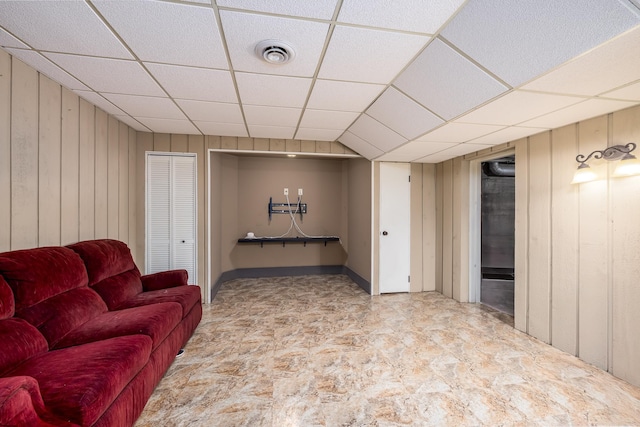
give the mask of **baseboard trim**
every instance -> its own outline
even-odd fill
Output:
[[[212,302],[223,283],[233,280],[243,278],[279,277],[313,275],[344,274],[346,275],[368,294],[371,294],[371,286],[370,282],[363,278],[352,270],[345,266],[341,265],[332,265],[328,266],[307,266],[285,267],[251,268],[245,268],[232,270],[223,272],[212,286],[211,295]]]

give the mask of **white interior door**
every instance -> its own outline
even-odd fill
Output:
[[[379,289],[381,293],[409,292],[410,256],[410,163],[380,163],[380,219],[379,228],[380,232],[379,245]]]
[[[197,284],[197,274],[196,204],[196,155],[179,155],[147,153],[146,206],[146,253],[145,274],[174,269],[187,269],[190,284]]]

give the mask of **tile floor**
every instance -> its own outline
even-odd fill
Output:
[[[213,304],[205,306],[202,322],[189,342],[184,355],[176,359],[149,401],[136,426],[371,426],[582,425],[640,425],[640,390],[602,371],[513,329],[479,305],[460,304],[437,293],[399,294],[370,297],[343,275],[245,279],[224,283]]]

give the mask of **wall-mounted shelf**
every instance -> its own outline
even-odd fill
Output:
[[[282,243],[283,248],[287,243],[303,243],[304,247],[308,243],[320,242],[324,242],[325,247],[327,242],[340,241],[339,237],[284,237],[282,238],[242,238],[238,239],[238,243],[251,243],[255,244],[259,243],[262,248],[265,243]]]

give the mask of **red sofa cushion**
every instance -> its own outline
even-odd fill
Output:
[[[33,326],[22,319],[14,318],[0,320],[0,376],[2,376],[23,362],[36,355],[47,352],[48,346],[44,336]]]
[[[179,287],[164,289],[153,291],[143,292],[125,301],[117,308],[120,309],[143,306],[151,304],[169,302],[175,302],[181,305],[182,309],[182,317],[185,317],[191,310],[196,303],[200,303],[200,288],[197,286],[179,286]]]
[[[30,376],[38,380],[42,397],[47,408],[53,413],[74,423],[86,426],[94,423],[115,400],[122,391],[149,360],[152,344],[151,339],[143,335],[131,335],[48,352],[37,356],[24,363],[10,374]]]
[[[11,289],[2,276],[0,276],[0,319],[4,319],[9,318],[14,316],[15,310],[15,303],[13,293]]]
[[[149,336],[152,340],[154,350],[180,322],[182,318],[181,306],[176,303],[163,303],[121,310],[106,312],[73,330],[57,343],[55,348],[63,348],[121,336],[140,334]]]
[[[27,376],[13,376],[15,377],[0,378],[0,419],[0,426],[18,426],[41,427],[51,427],[55,425],[64,425],[70,427],[77,426],[54,416],[47,411],[40,393],[39,385],[34,378]]]
[[[0,273],[12,289],[15,298],[16,312],[35,305],[40,302],[59,294],[74,289],[87,286],[88,282],[88,276],[82,259],[72,250],[62,247],[45,247],[0,253]]]
[[[107,310],[105,303],[95,292],[87,287],[88,277],[82,259],[72,250],[62,247],[46,247],[8,252],[0,254],[0,272],[10,287],[15,297],[15,315],[26,320],[40,330],[47,340],[50,347],[70,331],[94,317]]]
[[[97,240],[84,241],[66,246],[75,252],[81,257],[85,264],[89,279],[89,285],[93,286],[105,279],[132,270],[138,271],[134,262],[129,248],[125,243],[111,239],[101,239]]]
[[[110,310],[115,310],[125,301],[136,296],[142,292],[142,284],[140,279],[140,275],[137,269],[125,272],[105,279],[92,286],[92,287],[103,299]]]

